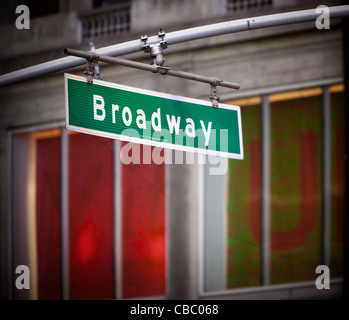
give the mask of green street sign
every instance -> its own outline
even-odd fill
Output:
[[[210,102],[130,87],[99,80],[94,80],[92,84],[87,83],[86,78],[65,73],[66,126],[68,130],[105,137],[166,148],[190,151],[211,155],[239,159],[243,159],[242,127],[240,107],[223,104],[219,104],[219,108],[213,108]]]

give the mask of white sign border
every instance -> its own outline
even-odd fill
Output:
[[[87,78],[71,74],[66,73],[64,74],[65,90],[65,102],[66,124],[67,130],[114,139],[159,147],[192,152],[214,156],[243,160],[244,158],[242,131],[241,111],[239,106],[225,104],[219,103],[219,108],[233,110],[237,111],[238,117],[238,123],[240,150],[240,154],[234,153],[224,152],[205,149],[186,146],[182,146],[168,143],[132,137],[101,131],[74,126],[69,124],[69,112],[68,89],[68,79],[71,79],[83,82],[87,82]],[[143,89],[117,84],[100,80],[93,79],[93,84],[109,87],[131,92],[139,93],[156,97],[160,97],[172,100],[180,101],[207,106],[212,108],[212,104],[208,101],[191,98],[164,93]]]

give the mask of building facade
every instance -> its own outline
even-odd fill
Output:
[[[323,20],[320,29],[314,21],[239,32],[171,45],[164,52],[165,64],[171,68],[239,83],[242,88],[237,91],[219,87],[220,102],[241,106],[244,160],[228,159],[138,145],[65,130],[65,103],[64,72],[84,76],[85,65],[3,86],[0,92],[0,161],[1,295],[6,299],[118,299],[141,298],[178,299],[282,299],[343,297],[345,200],[345,80],[344,27],[341,19],[331,19],[328,29]],[[90,41],[98,48],[154,35],[162,28],[166,33],[214,23],[270,14],[317,8],[319,1],[273,0],[203,0],[199,1],[139,0],[126,1],[58,0],[44,4],[34,1],[3,1],[2,5],[1,75],[64,57],[62,49],[67,47],[88,51]],[[104,81],[208,101],[210,85],[108,64],[100,63]],[[16,28],[16,9],[22,3],[30,9],[30,29]],[[16,267],[28,266],[31,289],[18,289],[18,278],[24,276]],[[151,64],[152,59],[147,52],[128,53],[125,58]],[[324,283],[326,266],[330,272],[330,289],[319,289]],[[327,1],[327,7],[341,5],[340,1]]]

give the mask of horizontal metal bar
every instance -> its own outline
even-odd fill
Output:
[[[224,22],[186,29],[173,32],[166,34],[165,39],[168,45],[214,36],[255,29],[270,27],[310,21],[314,21],[321,15],[313,9],[276,14],[237,20]],[[0,76],[0,87],[41,75],[47,74],[74,67],[84,64],[85,62],[82,58],[72,57],[66,57],[19,70]],[[142,51],[144,43],[140,39],[109,46],[96,50],[97,54],[109,56],[117,56]],[[341,18],[349,15],[349,5],[330,7],[330,18]],[[159,43],[159,36],[153,36],[148,38],[147,43],[150,45]]]
[[[63,51],[64,54],[73,56],[78,57],[84,58],[84,63],[86,63],[86,59],[92,59],[94,58],[99,61],[110,63],[115,63],[123,66],[135,68],[147,71],[156,72],[156,66],[152,65],[148,65],[143,63],[115,57],[104,56],[96,53],[82,51],[68,48],[64,48]]]
[[[160,67],[156,65],[150,65],[138,62],[120,58],[105,56],[96,54],[92,52],[86,52],[68,48],[64,48],[63,53],[67,55],[71,55],[88,59],[94,59],[100,61],[109,63],[113,63],[133,68],[139,69],[156,73],[164,74],[187,79],[201,82],[208,83],[212,85],[221,86],[233,89],[239,89],[241,85],[225,81],[211,77],[201,76],[186,72],[181,71],[177,71],[166,68]]]

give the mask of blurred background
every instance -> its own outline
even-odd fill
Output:
[[[330,28],[317,29],[314,21],[228,34],[171,45],[164,52],[165,64],[171,68],[239,83],[242,88],[238,91],[219,87],[221,102],[241,106],[244,160],[206,158],[203,165],[196,154],[172,152],[182,163],[162,164],[146,161],[153,152],[164,153],[161,149],[139,146],[144,156],[139,164],[122,164],[119,155],[124,142],[66,131],[65,124],[64,72],[83,76],[84,66],[31,78],[2,87],[0,93],[0,174],[1,298],[6,299],[128,299],[133,298],[180,299],[333,299],[345,297],[344,240],[349,229],[345,227],[345,86],[348,51],[346,26],[342,19],[330,19]],[[342,5],[342,1],[278,0],[73,0],[30,1],[2,0],[0,4],[0,75],[63,57],[62,49],[66,47],[87,51],[91,40],[97,48],[156,35],[161,27],[166,33],[203,25],[263,15],[316,8],[319,4],[330,6]],[[208,100],[210,85],[145,72],[116,65],[100,64],[103,80],[166,93]],[[318,265],[326,265],[330,271],[330,289],[318,289],[314,282],[321,275],[315,272]],[[30,271],[30,289],[18,289],[15,284],[20,274],[15,272],[18,265],[27,265]],[[30,29],[18,29],[16,7],[26,5],[30,11]],[[122,57],[150,64],[152,60],[149,54],[138,52]],[[212,174],[217,167],[225,168],[223,174]]]

